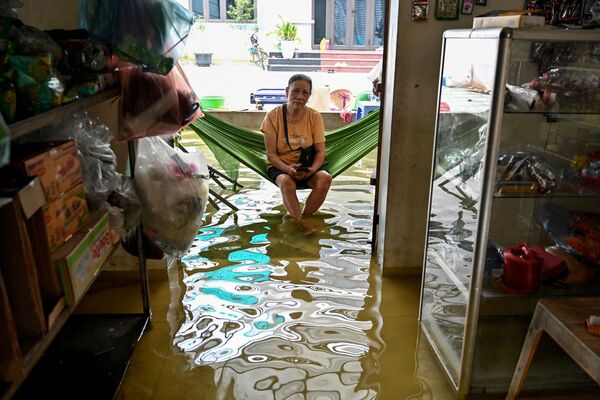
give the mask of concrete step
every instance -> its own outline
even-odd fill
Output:
[[[337,72],[362,73],[367,73],[372,70],[372,66],[352,66],[348,65],[342,66],[334,66],[310,65],[296,64],[298,65],[284,64],[268,64],[268,71],[295,71],[299,72],[306,71],[316,71],[333,73]]]

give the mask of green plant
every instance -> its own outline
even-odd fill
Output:
[[[255,7],[254,4],[254,0],[237,0],[232,4],[228,6],[227,15],[236,23],[243,23],[254,19],[254,11]]]
[[[275,33],[281,41],[293,41],[297,39],[297,28],[292,22],[286,21],[280,16],[281,23],[275,26]]]
[[[193,32],[204,32],[206,28],[205,24],[204,17],[200,15],[197,15],[191,28],[192,33]]]

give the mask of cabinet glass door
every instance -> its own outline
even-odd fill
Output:
[[[463,343],[465,319],[469,296],[482,187],[483,169],[487,139],[487,127],[492,101],[491,93],[494,83],[496,69],[498,38],[445,38],[444,51],[433,169],[423,287],[420,320],[425,331],[454,383],[458,385]]]

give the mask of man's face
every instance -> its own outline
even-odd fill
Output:
[[[303,80],[299,80],[294,82],[287,88],[286,93],[288,97],[288,103],[291,104],[302,106],[306,105],[311,93],[309,83]]]

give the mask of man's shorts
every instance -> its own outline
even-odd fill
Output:
[[[281,174],[285,174],[286,173],[277,168],[273,167],[268,167],[267,172],[268,176],[270,177],[273,182],[275,182],[277,177]],[[307,179],[300,181],[296,181],[297,187],[299,189],[308,189],[312,188],[308,185],[308,181],[312,176]],[[326,166],[321,166],[318,171],[323,170],[327,171]]]

